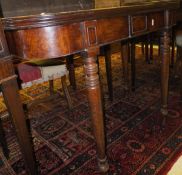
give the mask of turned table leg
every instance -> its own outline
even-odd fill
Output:
[[[29,174],[34,175],[38,174],[37,171],[36,165],[35,158],[34,154],[31,140],[30,135],[27,128],[26,122],[26,118],[24,114],[20,99],[18,94],[18,90],[17,85],[16,78],[13,78],[2,82],[1,85],[4,98],[5,102],[10,113],[12,117],[13,122],[15,126],[16,132],[24,160],[25,160],[25,164],[26,168],[29,173]]]
[[[105,138],[104,127],[103,108],[102,99],[100,83],[98,73],[98,67],[96,63],[96,58],[98,54],[98,49],[92,49],[94,50],[89,50],[84,57],[85,57],[84,62],[85,76],[89,103],[91,116],[93,129],[94,134],[96,143],[98,158],[98,164],[101,172],[107,172],[109,168],[109,166],[107,160],[105,146]]]
[[[162,61],[161,66],[161,100],[162,102],[161,107],[161,111],[164,116],[166,116],[168,113],[167,105],[168,101],[168,88],[169,74],[169,70],[170,54],[170,34],[168,30],[164,30],[162,33],[161,38],[161,57]]]

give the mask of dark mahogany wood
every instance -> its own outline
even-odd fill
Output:
[[[131,16],[131,34],[134,35],[140,33],[146,32],[147,30],[147,17],[144,13],[144,15]]]
[[[105,136],[104,131],[103,112],[103,108],[101,90],[99,78],[98,73],[98,67],[96,63],[96,58],[99,53],[99,49],[98,47],[87,50],[85,54],[84,66],[86,77],[85,75],[86,84],[88,91],[88,100],[90,105],[90,109],[93,127],[94,135],[95,136],[98,154],[98,161],[99,167],[102,172],[107,172],[109,168],[105,152]]]
[[[18,17],[3,18],[4,28],[11,54],[15,55],[18,58],[29,60],[34,59],[45,59],[50,58],[63,57],[77,53],[84,53],[86,85],[88,90],[88,97],[91,114],[93,128],[98,155],[98,163],[101,171],[106,172],[109,168],[106,157],[105,146],[105,140],[103,116],[103,108],[101,91],[96,60],[97,55],[101,46],[110,44],[114,42],[134,38],[141,35],[145,35],[153,31],[163,30],[163,36],[161,41],[162,45],[161,51],[162,59],[162,69],[161,73],[162,79],[162,107],[161,111],[165,116],[167,114],[168,80],[169,72],[168,68],[169,64],[169,56],[168,52],[169,46],[169,33],[170,29],[175,23],[175,17],[174,13],[180,3],[176,0],[162,1],[151,1],[141,2],[141,5],[131,3],[125,6],[114,8],[96,9],[75,11],[64,13],[47,13],[43,14]],[[27,154],[31,155],[29,159],[25,159],[27,164],[33,175],[34,165],[31,149],[26,152],[22,147],[25,158],[27,158]],[[7,90],[15,92],[8,84],[4,90],[7,92]],[[23,137],[19,140],[28,144],[26,137]],[[5,75],[11,75],[7,69],[3,68]],[[11,104],[9,106],[14,113],[15,107]],[[11,97],[7,94],[6,94],[6,99]],[[19,106],[21,114],[22,117],[21,105]],[[20,134],[24,133],[21,129],[19,133]],[[22,126],[18,122],[17,127]],[[13,118],[18,119],[16,115]],[[17,99],[14,93],[13,96]],[[23,127],[25,130],[25,125]]]
[[[84,50],[84,43],[83,36],[80,23],[73,23],[75,24],[70,24],[62,26],[52,26],[40,28],[34,28],[30,30],[21,30],[10,32],[6,32],[6,35],[7,39],[10,49],[11,53],[21,58],[28,59],[42,59],[55,58],[60,56],[67,55],[80,51]]]
[[[3,30],[2,29],[2,23],[0,23],[0,83],[2,92],[4,97],[5,103],[7,107],[11,117],[13,123],[15,127],[16,133],[19,141],[21,152],[22,150],[23,156],[23,157],[26,163],[25,165],[27,169],[27,172],[33,175],[33,174],[37,175],[37,168],[32,146],[32,139],[30,139],[30,135],[27,128],[26,123],[26,118],[24,113],[23,110],[18,91],[18,88],[16,79],[16,75],[15,75],[11,57],[9,52],[8,49]]]
[[[75,70],[74,63],[74,57],[75,56],[71,55],[66,57],[66,61],[69,72],[69,79],[70,83],[74,90],[76,90],[77,87],[76,84]]]
[[[160,29],[161,28],[164,26],[164,14],[162,12],[159,12],[155,13],[150,13],[148,16],[148,29],[151,31],[156,30],[156,28]]]
[[[124,88],[126,92],[128,92],[130,87],[129,86],[129,68],[128,64],[129,56],[131,54],[127,54],[130,52],[129,47],[129,43],[127,42],[125,43],[121,43],[121,56],[123,67],[123,72]]]

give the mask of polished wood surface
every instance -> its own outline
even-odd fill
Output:
[[[14,30],[6,33],[7,40],[10,48],[11,53],[17,56],[18,57],[28,59],[43,59],[54,58],[67,55],[72,54],[76,52],[84,50],[83,34],[80,28],[81,27],[79,23],[74,23],[76,24],[70,24],[62,26],[52,26],[39,28],[35,28],[28,30]]]
[[[98,160],[98,164],[101,171],[103,172],[107,172],[109,168],[106,155],[105,144],[104,124],[103,111],[102,97],[100,83],[98,73],[98,68],[96,62],[96,57],[99,53],[99,49],[100,48],[96,47],[88,50],[84,54],[85,59],[84,59],[85,79],[87,90],[88,99],[89,103],[93,129],[95,138],[97,141]]]
[[[30,138],[30,135],[27,128],[26,123],[26,118],[24,114],[23,110],[18,91],[17,81],[16,80],[16,76],[14,72],[14,66],[13,68],[12,58],[10,55],[6,41],[3,29],[2,28],[2,23],[0,23],[0,45],[1,43],[0,50],[0,84],[2,92],[4,97],[5,103],[8,109],[11,118],[14,125],[16,129],[16,132],[20,146],[20,148],[23,154],[23,157],[26,163],[25,165],[27,169],[27,172],[33,175],[35,174],[36,175],[37,173],[36,163],[35,160],[32,146],[32,142]]]
[[[161,74],[161,90],[162,98],[161,110],[164,115],[167,115],[168,84],[169,70],[169,52],[170,30],[175,23],[175,11],[179,5],[179,1],[170,0],[168,1],[145,1],[138,4],[131,2],[120,7],[114,8],[106,8],[87,10],[81,10],[63,13],[64,12],[59,13],[17,17],[9,17],[3,19],[4,28],[10,51],[16,58],[29,60],[34,59],[43,59],[61,57],[71,55],[75,53],[82,53],[84,60],[85,77],[89,104],[90,108],[93,130],[96,143],[98,159],[98,164],[101,171],[106,172],[109,168],[106,156],[105,145],[105,136],[104,129],[102,96],[96,60],[98,54],[101,46],[110,44],[115,42],[128,40],[131,44],[130,49],[132,45],[131,39],[154,31],[161,31],[161,53],[162,57]],[[27,158],[27,154],[25,154],[26,163],[33,165]],[[35,171],[34,166],[29,167],[31,172]],[[26,139],[23,136],[22,142]],[[131,49],[131,55],[134,49]],[[15,107],[10,105],[11,109]]]

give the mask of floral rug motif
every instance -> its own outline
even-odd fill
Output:
[[[164,175],[173,163],[182,153],[182,103],[178,94],[179,84],[178,80],[174,78],[173,70],[171,70],[169,100],[169,113],[164,126],[162,125],[163,117],[160,112],[160,61],[155,52],[154,59],[152,64],[147,64],[138,47],[137,49],[136,70],[136,91],[132,92],[126,93],[123,87],[122,65],[119,52],[112,55],[112,67],[114,94],[114,99],[112,103],[108,98],[104,98],[105,118],[105,125],[107,148],[107,153],[110,169],[107,175]],[[96,146],[93,137],[88,103],[84,86],[84,74],[81,60],[76,60],[76,68],[77,90],[75,91],[69,86],[70,93],[74,103],[74,108],[68,111],[66,100],[62,94],[54,100],[42,103],[32,108],[28,113],[28,115],[32,129],[32,135],[37,162],[40,175],[101,175],[97,166],[97,159]],[[5,132],[9,150],[10,150],[10,158],[6,159],[1,150],[0,153],[0,175],[27,175],[13,126],[7,114],[3,98],[1,96],[0,101],[0,108],[2,121]],[[46,83],[26,89],[20,91],[20,95],[23,102],[27,103],[36,98],[41,98],[48,95],[48,84]],[[99,60],[100,64],[100,75],[104,96],[107,96],[107,85],[104,58],[100,56]],[[55,91],[60,90],[60,80],[55,80]]]

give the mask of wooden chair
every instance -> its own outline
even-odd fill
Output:
[[[66,82],[66,78],[68,74],[68,71],[65,64],[62,62],[52,59],[54,60],[27,62],[15,64],[15,69],[17,73],[21,88],[31,87],[32,85],[42,83],[46,81],[49,81],[50,96],[49,96],[45,98],[34,100],[26,105],[27,106],[24,105],[25,109],[27,110],[31,107],[37,104],[45,101],[50,100],[58,96],[59,95],[58,93],[54,93],[54,83],[53,81],[58,78],[61,78],[61,82],[63,91],[65,95],[68,105],[69,109],[72,109],[73,105],[72,100],[69,93]],[[2,124],[1,117],[0,120],[0,144],[2,148],[2,150],[6,158],[9,158],[9,151],[5,136],[5,135]]]
[[[27,108],[30,108],[30,106],[52,99],[59,95],[58,93],[54,93],[54,80],[58,78],[60,78],[61,79],[62,89],[66,98],[68,105],[68,106],[70,110],[73,106],[73,105],[67,86],[66,82],[66,78],[68,74],[68,71],[65,64],[61,61],[54,59],[49,59],[51,60],[39,61],[30,61],[21,63],[16,65],[16,68],[20,82],[21,86],[21,88],[24,88],[29,87],[35,84],[39,84],[48,81],[49,83],[49,88],[50,94],[48,97],[40,99],[34,100],[26,105]]]

